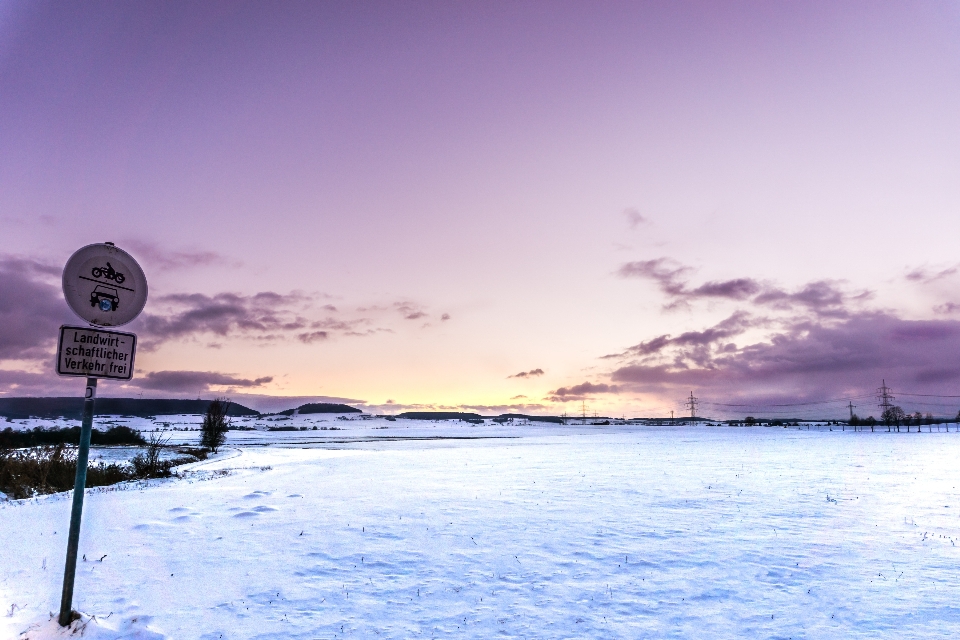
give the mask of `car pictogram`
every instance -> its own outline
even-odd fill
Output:
[[[97,285],[91,293],[91,306],[99,307],[101,311],[115,311],[119,305],[119,298],[117,290],[109,287]]]

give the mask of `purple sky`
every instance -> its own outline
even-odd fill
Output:
[[[864,396],[885,380],[899,392],[960,395],[960,5],[956,2],[528,3],[57,3],[0,2],[0,394],[79,394],[83,382],[56,378],[51,364],[58,324],[74,321],[59,292],[58,275],[70,253],[88,243],[112,240],[142,261],[152,295],[142,318],[129,326],[142,337],[137,376],[129,385],[104,384],[106,395],[196,396],[223,393],[267,407],[278,396],[346,398],[380,412],[414,405],[557,413],[587,410],[619,415],[665,415],[693,389],[709,415],[736,415],[741,409],[707,404],[784,403]],[[902,395],[905,410],[935,409]],[[864,397],[862,413],[876,413],[875,402]]]

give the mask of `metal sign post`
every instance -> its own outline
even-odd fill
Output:
[[[79,540],[82,509],[84,497],[87,467],[97,385],[97,378],[87,378],[80,439],[77,461],[77,467],[71,513],[64,578],[62,591],[60,612],[58,621],[61,626],[68,626],[73,620],[72,604]]]
[[[74,618],[72,605],[86,477],[98,378],[131,380],[133,372],[137,335],[88,327],[61,326],[58,343],[56,372],[61,376],[86,377],[86,387],[63,584],[58,622],[63,627],[69,626]],[[111,243],[88,245],[76,252],[68,261],[63,274],[63,289],[66,301],[75,313],[95,327],[124,325],[137,317],[144,307],[147,297],[147,283],[141,267],[131,256]]]

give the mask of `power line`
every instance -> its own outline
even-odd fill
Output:
[[[863,399],[877,395],[879,401],[882,391],[879,387],[876,394],[866,394],[850,396],[844,398],[796,403],[765,403],[761,402],[753,403],[721,403],[709,401],[699,401],[699,404],[714,406],[733,407],[782,407],[823,405],[842,402],[846,403],[854,399]],[[898,396],[946,399],[960,399],[960,395],[932,394],[922,394],[904,393],[902,392],[897,394]],[[891,402],[896,398],[890,392],[893,390],[887,386],[888,397]],[[931,403],[920,401],[914,401],[914,404],[931,404]]]
[[[871,398],[872,394],[850,396],[843,398],[827,400],[796,403],[756,403],[742,404],[720,403],[705,401],[701,403],[714,406],[745,407],[780,407],[803,406],[809,406],[839,402],[847,402],[853,399]]]
[[[905,396],[925,397],[946,398],[960,398],[960,395],[949,395],[927,394],[918,394],[904,393],[902,392],[898,395]]]
[[[852,400],[876,397],[881,414],[894,406],[896,398],[891,387],[887,386],[884,379],[874,394],[867,393],[838,398],[803,402],[781,403],[764,402],[746,403],[724,403],[708,401],[701,401],[694,397],[692,391],[684,403],[684,407],[689,410],[691,418],[696,418],[696,409],[698,405],[713,407],[718,411],[723,412],[725,408],[745,410],[774,417],[779,416],[801,419],[805,416],[817,415],[826,412],[832,413],[847,409],[852,420],[854,409],[859,405],[854,405]],[[911,398],[928,398],[932,400],[909,400],[907,404],[911,405],[916,409],[925,408],[935,411],[953,410],[957,403],[950,401],[960,399],[960,395],[905,393],[897,394]]]

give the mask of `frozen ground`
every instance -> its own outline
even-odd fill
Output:
[[[88,616],[86,638],[427,638],[451,636],[533,638],[934,638],[960,635],[960,502],[958,496],[960,433],[901,434],[730,428],[583,427],[413,424],[377,420],[351,423],[343,431],[230,432],[230,445],[217,459],[193,465],[186,478],[88,492],[74,605]],[[57,609],[69,511],[68,494],[0,505],[0,638],[13,638]],[[52,637],[49,624],[29,637]]]

